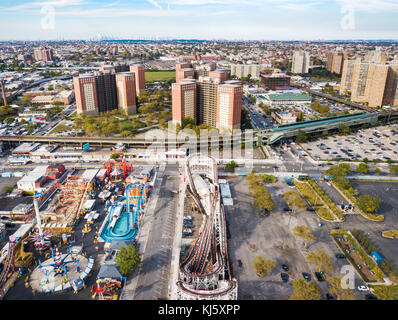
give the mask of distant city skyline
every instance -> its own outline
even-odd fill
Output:
[[[398,40],[398,0],[211,0],[119,0],[115,1],[89,0],[3,0],[0,6],[0,40],[91,40],[102,37],[117,39],[190,39],[209,40],[213,39],[238,40],[348,40],[355,39],[372,40],[381,39]]]

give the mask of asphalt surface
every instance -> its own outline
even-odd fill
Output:
[[[172,190],[179,190],[180,176],[176,166],[168,165],[165,169],[156,206],[154,212],[149,214],[148,218],[152,220],[151,228],[143,257],[143,263],[137,277],[137,285],[134,296],[134,300],[147,300],[166,299],[168,295],[168,289],[170,273],[170,267],[176,216],[177,210],[178,194],[173,193]]]
[[[303,279],[302,272],[308,272],[320,288],[324,299],[328,290],[326,281],[322,282],[317,281],[314,274],[315,268],[307,263],[305,257],[307,252],[322,249],[329,254],[333,262],[333,276],[341,276],[340,271],[343,266],[349,264],[345,259],[338,259],[334,257],[339,251],[329,234],[335,224],[323,222],[323,226],[319,226],[320,219],[315,213],[304,211],[298,211],[296,218],[282,209],[287,206],[281,198],[286,191],[291,190],[283,181],[267,185],[275,205],[274,211],[268,217],[260,216],[258,210],[252,206],[252,199],[249,194],[247,183],[243,177],[228,178],[234,203],[233,207],[225,206],[231,237],[228,241],[230,257],[234,274],[239,283],[238,299],[250,300],[265,299],[288,299],[293,292],[291,281],[295,279]],[[276,266],[269,275],[264,278],[259,278],[255,272],[251,262],[259,255],[264,259],[271,259],[276,262]],[[306,225],[312,230],[317,239],[314,243],[309,245],[308,250],[304,249],[302,240],[294,236],[293,228],[298,225]],[[281,264],[287,264],[290,269],[288,273],[290,277],[289,283],[282,283],[280,274],[282,271]],[[356,286],[364,284],[362,280],[356,274]],[[364,299],[364,294],[356,291],[358,299]],[[238,260],[243,263],[240,268]]]

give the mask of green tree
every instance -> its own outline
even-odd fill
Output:
[[[303,143],[307,141],[308,140],[308,136],[306,132],[302,130],[298,130],[298,132],[296,138],[296,142],[301,143]]]
[[[332,260],[328,253],[322,250],[318,249],[318,250],[311,252],[309,252],[306,256],[308,263],[315,265],[315,266],[318,271],[322,271],[326,273],[332,273],[333,269]]]
[[[389,167],[390,173],[394,174],[398,174],[398,165],[390,165]]]
[[[357,166],[356,170],[357,172],[362,173],[368,173],[369,171],[369,165],[368,165],[365,163],[361,163]]]
[[[306,208],[306,204],[305,200],[300,197],[298,193],[292,190],[290,190],[285,193],[282,199],[288,204],[289,208],[291,208],[294,212],[298,209],[302,208]]]
[[[339,125],[339,132],[342,134],[349,134],[351,131],[350,127],[343,123]]]
[[[275,261],[271,260],[272,259],[266,260],[262,259],[260,256],[256,256],[255,260],[253,260],[253,266],[256,272],[259,277],[264,277],[269,274],[276,265]]]
[[[374,172],[378,174],[382,173],[382,170],[379,168],[375,168]]]
[[[313,242],[317,239],[316,238],[312,233],[312,230],[306,226],[302,225],[298,225],[300,226],[297,226],[293,229],[294,233],[294,235],[303,239],[304,241],[304,247],[307,248],[309,242]]]
[[[116,257],[115,261],[117,266],[119,266],[121,274],[126,276],[137,269],[141,263],[141,256],[138,249],[135,245],[129,245],[126,247],[122,247],[119,251]]]
[[[3,192],[9,194],[13,191],[15,186],[13,185],[7,185],[3,188]]]
[[[195,124],[194,120],[191,117],[187,117],[183,119],[182,124],[181,123],[182,128],[191,127],[193,127]]]
[[[338,300],[355,300],[356,296],[355,292],[353,290],[349,289],[343,289],[342,285],[341,284],[342,278],[340,277],[328,277],[327,280],[329,292],[332,295],[336,296]]]
[[[373,213],[378,211],[380,207],[381,203],[378,199],[372,196],[368,195],[362,195],[357,198],[357,203],[359,208],[366,213]]]
[[[267,183],[274,183],[278,180],[277,179],[275,176],[266,174],[261,174],[260,177],[262,180],[262,182]]]
[[[293,288],[294,286],[294,291],[292,295],[289,299],[290,300],[320,300],[322,296],[322,293],[318,286],[313,282],[307,282],[306,280],[302,279],[296,279],[292,281]]]
[[[6,124],[10,124],[14,122],[15,118],[9,117],[4,120],[4,121]]]
[[[166,129],[168,124],[166,120],[166,119],[163,118],[159,120],[159,125],[162,129]]]
[[[116,153],[112,153],[110,157],[110,158],[114,160],[118,159],[120,155]]]
[[[226,164],[226,170],[229,172],[235,172],[235,169],[240,166],[233,160],[232,160]]]

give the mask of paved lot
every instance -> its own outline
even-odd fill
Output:
[[[346,136],[336,135],[301,144],[306,151],[311,154],[314,159],[319,160],[334,159],[334,158],[354,160],[361,160],[365,158],[372,160],[376,159],[380,161],[385,161],[389,159],[398,159],[398,129],[396,125],[392,125],[387,127],[381,127],[361,130],[357,133],[351,134]]]
[[[392,240],[384,238],[381,235],[382,231],[393,229],[398,229],[398,183],[388,182],[356,181],[351,181],[352,186],[359,191],[360,194],[367,194],[377,197],[382,203],[378,213],[385,215],[385,222],[374,222],[367,220],[360,216],[350,216],[346,223],[344,225],[345,228],[349,227],[358,229],[364,231],[370,239],[376,248],[380,250],[383,255],[393,264],[398,268],[398,249],[397,240]]]
[[[346,259],[336,259],[334,255],[340,251],[328,235],[334,224],[328,223],[321,227],[318,226],[320,220],[316,214],[304,211],[298,212],[297,217],[291,216],[282,209],[287,206],[281,198],[286,191],[290,190],[284,182],[280,182],[267,186],[275,203],[275,210],[270,216],[266,217],[259,216],[258,211],[252,205],[252,200],[249,195],[248,186],[243,176],[229,180],[234,207],[225,207],[231,235],[229,242],[229,250],[234,273],[239,282],[239,290],[238,295],[239,299],[287,299],[294,292],[290,281],[296,278],[302,278],[302,272],[308,272],[321,288],[324,297],[328,291],[326,282],[318,282],[315,278],[313,268],[307,264],[304,255],[307,251],[303,249],[302,242],[293,235],[293,228],[298,225],[306,225],[312,229],[317,241],[309,246],[308,251],[319,249],[325,250],[332,257],[333,263],[334,275],[338,276],[342,266],[347,264]],[[277,265],[269,276],[258,278],[251,263],[258,254],[265,259],[273,259]],[[280,278],[281,266],[284,263],[289,264],[290,283],[283,283]],[[238,267],[238,260],[242,260],[242,267]],[[249,249],[256,247],[255,251]]]
[[[172,249],[175,226],[175,218],[177,210],[177,205],[178,195],[170,191],[179,189],[180,176],[175,166],[167,166],[163,176],[159,195],[154,212],[147,212],[146,223],[150,223],[150,228],[146,246],[143,258],[143,264],[137,276],[137,286],[134,293],[134,300],[152,300],[161,298],[166,299],[168,294],[168,290]]]

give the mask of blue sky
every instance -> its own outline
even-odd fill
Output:
[[[342,39],[398,39],[398,0],[112,0],[108,1],[100,0],[0,0],[0,40],[42,40],[65,39],[93,39],[100,35],[122,39],[130,39],[156,37],[210,39],[253,40],[319,40]]]

